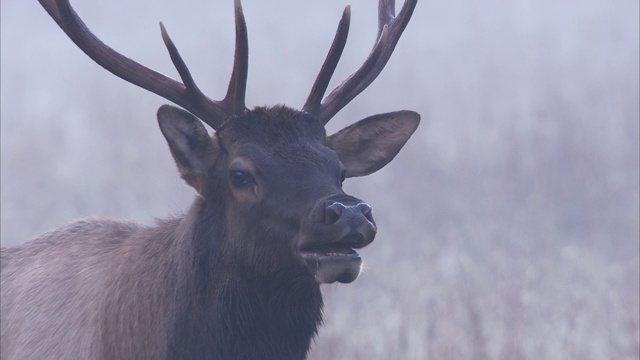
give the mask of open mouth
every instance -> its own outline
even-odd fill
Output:
[[[352,248],[345,244],[330,244],[322,246],[316,247],[311,247],[300,249],[300,253],[303,259],[318,260],[327,260],[334,259],[340,261],[348,261],[354,258],[359,258],[359,254]]]
[[[357,252],[346,243],[341,242],[314,246],[310,246],[299,249],[299,253],[305,263],[309,269],[315,276],[317,281],[321,283],[332,283],[336,281],[343,283],[349,283],[355,280],[360,272],[362,260]]]

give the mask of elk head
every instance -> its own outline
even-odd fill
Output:
[[[211,100],[198,89],[180,55],[161,24],[162,36],[182,81],[178,82],[132,61],[105,45],[87,29],[66,0],[38,0],[73,41],[96,62],[117,76],[166,98],[187,110],[165,105],[158,110],[158,121],[183,179],[196,190],[205,206],[221,208],[231,234],[227,234],[227,249],[236,258],[262,268],[255,271],[271,273],[280,269],[280,259],[284,256],[306,268],[321,283],[351,282],[358,276],[362,261],[355,250],[371,243],[376,233],[371,207],[363,201],[343,193],[342,184],[346,178],[368,175],[380,169],[393,159],[418,126],[420,117],[413,111],[401,111],[367,117],[330,136],[325,133],[325,125],[332,117],[372,82],[383,69],[412,14],[417,0],[407,0],[396,17],[394,0],[380,0],[378,36],[371,53],[360,68],[324,98],[327,87],[346,42],[351,9],[346,7],[329,53],[301,111],[282,106],[247,109],[244,102],[247,76],[248,52],[246,24],[239,0],[235,0],[236,36],[235,62],[226,96],[220,101]],[[200,120],[217,130],[211,136]]]

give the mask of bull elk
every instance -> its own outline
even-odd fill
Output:
[[[38,0],[67,36],[97,63],[119,77],[156,94],[186,109],[162,105],[156,116],[182,178],[198,193],[186,214],[147,226],[104,218],[83,219],[51,231],[21,245],[1,249],[1,357],[9,359],[305,359],[321,321],[323,304],[320,283],[351,283],[360,273],[361,259],[356,250],[371,243],[377,231],[370,205],[342,191],[343,180],[374,173],[392,160],[417,128],[421,117],[413,111],[400,111],[370,116],[328,137],[324,126],[340,110],[375,80],[389,59],[414,10],[417,0],[406,0],[396,17],[394,0],[379,0],[377,41],[362,66],[324,97],[346,42],[351,10],[346,6],[330,49],[301,111],[284,106],[246,108],[245,99],[248,59],[247,29],[240,1],[235,0],[235,60],[226,96],[220,101],[209,99],[200,90],[161,23],[162,37],[182,83],[138,64],[110,48],[91,33],[66,0]],[[211,136],[201,121],[216,130]]]

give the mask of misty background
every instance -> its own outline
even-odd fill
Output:
[[[365,262],[364,272],[354,284],[325,286],[325,320],[309,359],[639,359],[639,324],[639,4],[637,0],[469,0],[435,1],[421,0],[388,65],[376,81],[327,125],[330,133],[372,114],[411,108],[422,115],[421,126],[394,162],[372,176],[347,181],[345,190],[373,205],[379,230],[375,243],[360,252]],[[195,194],[180,179],[154,116],[158,107],[167,101],[121,80],[95,64],[68,39],[36,1],[1,0],[1,246],[15,245],[79,217],[98,215],[132,219],[146,224],[187,210]],[[160,36],[158,21],[163,21],[201,89],[211,98],[222,99],[230,76],[234,46],[232,1],[76,1],[71,3],[92,31],[114,49],[153,69],[178,79]],[[301,108],[329,47],[346,1],[244,0],[250,48],[247,106],[283,104]],[[350,0],[352,17],[350,37],[330,88],[336,85],[362,64],[376,36],[377,4],[371,0]]]

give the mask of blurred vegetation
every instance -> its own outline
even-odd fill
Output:
[[[377,81],[328,125],[331,132],[370,114],[407,108],[421,112],[423,121],[417,133],[393,163],[376,174],[349,182],[346,190],[372,203],[380,231],[375,243],[362,251],[366,264],[365,272],[353,285],[325,287],[326,317],[309,359],[639,359],[639,117],[639,5],[637,1],[466,0],[439,2],[421,0],[390,62]],[[36,2],[1,2],[1,245],[17,244],[76,217],[97,215],[131,218],[145,223],[187,209],[194,194],[181,183],[155,120],[155,109],[165,101],[121,81],[91,62],[60,31]],[[157,22],[162,19],[205,93],[221,98],[230,72],[233,50],[233,23],[231,2],[200,1],[162,4],[148,0],[116,0],[100,4],[77,1],[73,4],[92,30],[115,49],[151,67],[176,76],[160,40]],[[344,2],[244,1],[251,49],[247,103],[254,105],[283,103],[300,108],[327,51]],[[337,84],[360,65],[371,47],[376,30],[376,7],[371,1],[352,0],[352,34],[333,82]]]

